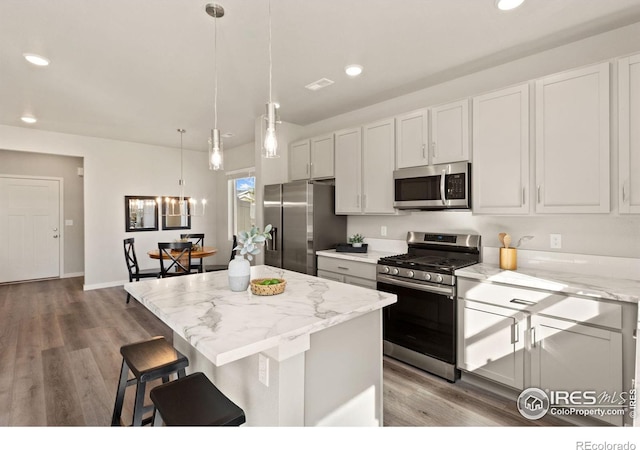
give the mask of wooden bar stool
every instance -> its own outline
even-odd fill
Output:
[[[196,372],[185,377],[153,388],[150,393],[150,397],[155,407],[154,416],[154,426],[159,426],[163,423],[168,426],[238,426],[246,422],[244,411],[234,403],[217,388],[211,382],[202,372]]]
[[[161,378],[164,383],[169,383],[171,374],[177,374],[178,379],[186,376],[185,368],[189,365],[188,358],[181,354],[167,342],[163,336],[157,336],[147,340],[122,346],[120,352],[123,358],[120,376],[112,418],[112,426],[119,426],[123,425],[121,417],[126,387],[136,383],[136,389],[132,425],[139,426],[150,422],[150,418],[143,421],[143,414],[153,410],[153,405],[144,406],[144,400],[147,382]],[[134,378],[128,379],[130,369]]]

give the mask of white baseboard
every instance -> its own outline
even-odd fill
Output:
[[[84,272],[78,272],[74,273],[67,273],[63,274],[60,278],[71,278],[80,277],[84,276]]]
[[[122,280],[120,281],[116,281],[104,283],[93,284],[87,285],[89,284],[84,284],[83,286],[83,290],[85,291],[99,289],[114,287],[118,286],[122,286],[127,283],[128,283],[128,280]]]

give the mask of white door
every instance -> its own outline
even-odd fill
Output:
[[[393,208],[394,194],[394,186],[393,173],[395,162],[395,126],[394,119],[387,119],[363,126],[363,143],[362,174],[363,186],[362,190],[363,196],[362,201],[364,213],[373,214],[393,214],[397,211]]]
[[[361,204],[362,142],[362,135],[360,127],[352,129],[344,130],[335,133],[335,159],[338,163],[335,168],[335,210],[336,214],[360,213],[362,210]]]
[[[334,177],[334,136],[332,132],[331,134],[318,137],[311,139],[311,147],[310,151],[311,155],[311,178],[315,179],[330,178]]]
[[[476,97],[473,100],[473,209],[473,213],[506,214],[527,214],[529,210],[528,192],[529,182],[529,86],[525,84]]]
[[[56,277],[60,276],[60,180],[0,177],[0,241],[3,251],[0,252],[0,282],[6,282]]]
[[[423,166],[428,164],[428,158],[427,143],[430,142],[428,131],[428,110],[424,109],[402,115],[396,118],[396,164],[398,169],[409,167]]]
[[[463,100],[444,105],[433,107],[431,111],[432,129],[431,128],[432,140],[432,164],[438,164],[462,161],[468,161],[470,157],[469,126],[469,100]]]
[[[609,62],[596,65],[547,77],[536,82],[536,213],[608,213],[610,196],[609,99]]]

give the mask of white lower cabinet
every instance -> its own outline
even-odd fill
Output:
[[[459,278],[458,305],[458,367],[462,370],[519,390],[534,386],[549,391],[595,391],[596,395],[619,395],[623,390],[623,365],[622,306],[614,303],[554,293],[469,280]],[[622,416],[601,416],[596,418],[618,425],[622,425]]]
[[[318,256],[317,267],[317,277],[373,289],[376,289],[376,264],[341,259],[323,256]]]
[[[524,389],[524,331],[526,327],[525,315],[509,309],[463,300],[458,303],[459,311],[460,336],[458,340],[459,349],[458,356],[460,369],[474,373],[514,388]]]

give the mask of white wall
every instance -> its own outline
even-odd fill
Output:
[[[616,66],[612,63],[611,150],[611,214],[562,215],[496,216],[476,216],[468,212],[415,212],[400,216],[349,216],[347,234],[359,232],[368,237],[381,238],[381,225],[388,228],[386,239],[405,239],[407,230],[443,232],[470,231],[481,234],[485,245],[499,247],[497,234],[502,231],[510,233],[516,239],[523,235],[534,235],[535,239],[526,243],[525,248],[552,252],[549,246],[549,233],[562,233],[562,248],[559,252],[640,258],[640,215],[618,215],[616,187],[618,183],[617,114],[616,88],[617,74]],[[504,87],[528,81],[551,74],[602,61],[613,61],[618,57],[640,51],[640,23],[625,27],[459,78],[425,89],[306,126],[301,136],[308,137],[359,125],[413,110],[473,96]],[[531,169],[533,174],[534,164],[532,143]]]
[[[157,261],[146,258],[146,251],[157,247],[158,241],[171,241],[179,237],[181,230],[125,233],[124,224],[124,195],[179,195],[180,153],[179,149],[43,131],[0,125],[0,148],[12,150],[84,157],[84,202],[85,228],[84,257],[85,289],[97,288],[118,285],[128,279],[122,247],[122,239],[130,237],[135,237],[139,262],[142,268],[156,267]],[[215,227],[215,202],[216,192],[213,173],[208,170],[207,153],[184,150],[184,163],[185,195],[197,198],[207,198],[209,203],[205,217],[192,217],[192,233],[200,232],[213,235]]]

